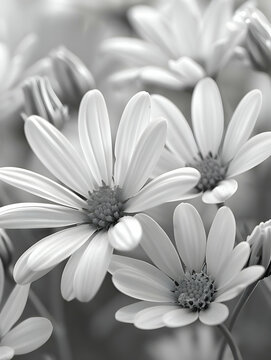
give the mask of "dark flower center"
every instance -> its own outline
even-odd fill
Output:
[[[87,200],[87,207],[83,210],[85,210],[89,219],[90,224],[94,225],[99,231],[103,229],[108,230],[110,226],[115,225],[118,221],[123,215],[124,205],[122,198],[122,191],[118,186],[111,189],[108,185],[104,185],[98,188],[100,189],[89,192],[89,197]]]
[[[214,285],[214,281],[203,271],[197,273],[192,270],[192,273],[188,272],[185,275],[185,279],[181,280],[180,284],[176,284],[176,289],[177,301],[179,305],[183,308],[189,309],[193,311],[197,311],[208,308],[209,304],[214,300],[216,290]]]
[[[210,190],[214,189],[218,184],[221,181],[225,179],[226,171],[226,167],[223,166],[218,158],[212,156],[212,154],[209,154],[209,155],[201,160],[199,160],[191,165],[189,165],[195,168],[200,172],[201,176],[200,180],[196,187],[199,191],[203,191]]]

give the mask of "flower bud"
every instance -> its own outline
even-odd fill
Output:
[[[0,230],[0,257],[2,261],[4,268],[6,269],[11,265],[13,257],[14,249],[11,241],[5,230],[1,229]]]
[[[90,72],[80,59],[74,54],[63,47],[61,47],[51,53],[50,56],[52,63],[53,68],[54,76],[56,80],[56,86],[59,88],[57,92],[58,92],[61,99],[66,103],[74,106],[78,106],[84,94],[95,87],[95,83],[92,75]]]
[[[262,222],[256,226],[250,235],[248,236],[247,240],[251,248],[251,252],[249,261],[249,265],[262,265],[265,269],[264,277],[270,276],[271,272],[270,266],[271,262],[271,219],[266,222]]]
[[[48,79],[46,78],[36,76],[28,79],[23,83],[22,88],[24,96],[24,112],[21,116],[25,119],[29,116],[33,115],[37,115],[47,120],[55,126],[60,129],[68,119],[68,107],[63,105],[55,93]]]
[[[247,25],[247,33],[246,46],[251,61],[255,68],[260,71],[269,72],[271,71],[271,24],[267,19],[262,12],[255,8],[248,10],[246,21]]]

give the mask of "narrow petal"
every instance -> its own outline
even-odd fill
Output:
[[[187,83],[180,81],[180,79],[171,71],[160,67],[150,66],[146,66],[142,68],[141,68],[137,75],[138,79],[145,84],[149,84],[158,86],[165,87],[168,89],[180,90],[187,86]]]
[[[179,308],[172,311],[164,315],[163,320],[166,326],[168,327],[172,327],[172,328],[185,326],[190,324],[194,322],[198,319],[198,312],[191,312],[191,311],[187,309],[183,309]]]
[[[117,289],[127,295],[138,299],[143,300],[157,302],[174,302],[174,296],[171,290],[173,289],[173,284],[168,277],[168,283],[166,284],[164,279],[164,275],[161,271],[159,275],[159,270],[152,266],[146,263],[149,266],[150,272],[146,272],[145,269],[140,270],[130,269],[125,269],[116,271],[113,276],[112,280]]]
[[[184,56],[183,56],[176,60],[170,60],[168,65],[171,70],[181,79],[179,80],[183,82],[188,85],[192,86],[196,84],[199,80],[203,79],[206,75],[206,73],[202,66],[200,65],[192,59],[188,57]]]
[[[160,12],[160,11],[148,6],[142,6],[134,6],[128,13],[129,20],[140,36],[144,39],[151,43],[155,44],[164,52],[170,57],[176,57],[176,47],[174,47],[174,39],[172,38],[172,34],[169,29],[168,24],[164,16]]]
[[[91,241],[82,256],[76,270],[73,281],[73,285],[75,297],[79,300],[85,302],[90,301],[96,294],[99,289],[106,274],[110,260],[112,255],[113,249],[109,243],[108,240],[107,232],[99,232]]]
[[[0,335],[1,337],[8,333],[11,328],[18,320],[22,314],[26,304],[28,296],[29,290],[29,285],[16,285],[12,292],[9,296],[0,314]]]
[[[233,179],[227,179],[222,181],[212,190],[208,190],[203,193],[202,197],[202,201],[207,204],[216,204],[225,202],[228,199],[237,191],[238,185],[237,181]]]
[[[131,250],[136,247],[139,243],[141,239],[142,235],[142,229],[140,224],[137,219],[131,216],[124,216],[119,220],[117,224],[111,227],[108,231],[108,239],[112,247],[120,251],[127,251]]]
[[[262,100],[262,96],[260,90],[253,90],[246,95],[240,102],[236,109],[228,126],[223,146],[222,153],[222,159],[224,163],[228,163],[236,154],[242,145],[247,141],[251,134],[253,130],[259,114],[261,108]]]
[[[150,182],[145,186],[142,189],[137,195],[127,201],[125,209],[126,212],[131,213],[140,212],[167,202],[180,200],[194,197],[199,192],[197,191],[193,195],[191,190],[196,186],[200,178],[200,173],[196,169],[185,167],[186,168],[177,169],[159,176]]]
[[[115,155],[116,159],[115,163],[114,176],[115,183],[122,187],[125,181],[130,161],[138,141],[144,131],[150,122],[150,109],[151,105],[150,101],[150,97],[148,93],[142,91],[132,97],[125,108],[120,121],[117,133],[115,147]]]
[[[140,311],[157,305],[157,303],[144,301],[140,301],[121,308],[116,312],[115,317],[117,321],[128,323],[133,323],[135,319],[136,314]]]
[[[192,132],[190,127],[187,122],[180,110],[171,101],[164,97],[160,95],[151,95],[152,111],[152,117],[161,117],[167,120],[167,138],[166,143],[168,147],[173,153],[178,155],[181,159],[187,163],[192,162],[194,157],[196,157],[198,153],[198,148],[196,143]]]
[[[89,243],[90,242],[87,242],[82,246],[73,254],[71,256],[68,260],[63,271],[61,279],[61,292],[62,296],[65,300],[70,301],[74,299],[75,297],[73,286],[74,276],[79,263],[83,254],[87,247]]]
[[[27,265],[34,271],[42,271],[54,266],[62,261],[68,257],[72,254],[78,249],[88,240],[95,230],[88,225],[81,225],[81,226],[69,228],[50,235],[39,241],[38,245],[34,248],[29,257]]]
[[[226,285],[233,279],[238,275],[247,262],[250,254],[250,245],[246,242],[241,242],[235,247],[230,255],[224,262],[219,272],[217,273],[215,281],[216,281],[216,288],[218,289]]]
[[[217,293],[217,296],[215,300],[217,302],[222,302],[227,301],[235,297],[249,285],[251,284],[260,278],[263,274],[265,270],[264,267],[255,265],[256,266],[251,266],[242,270],[232,281],[225,286],[220,289]]]
[[[76,208],[81,209],[85,206],[85,201],[71,191],[46,177],[25,169],[8,167],[0,168],[0,179],[5,182],[11,185],[21,189],[30,193],[48,200],[62,205]]]
[[[228,176],[231,177],[235,176],[247,171],[261,163],[271,155],[271,132],[264,132],[257,135],[248,140],[240,149],[230,163],[227,173]]]
[[[86,222],[87,218],[83,212],[74,209],[59,205],[39,203],[20,203],[3,206],[0,210],[0,227],[11,229],[21,228],[50,228],[59,227],[83,223]]]
[[[29,117],[25,123],[25,133],[28,141],[32,149],[43,164],[47,167],[50,172],[66,185],[78,193],[88,197],[88,191],[93,188],[93,184],[85,164],[70,142],[52,125],[47,121],[35,115],[30,117]],[[72,176],[71,175],[71,169],[73,169]]]
[[[112,145],[110,124],[106,104],[103,95],[97,90],[91,90],[85,94],[81,102],[79,110],[78,121],[79,138],[84,155],[91,172],[97,183],[97,184],[102,185],[102,179],[106,184],[110,185],[112,181]]]
[[[178,281],[182,278],[184,274],[182,266],[178,254],[169,238],[162,228],[152,219],[148,215],[140,214],[136,216],[142,227],[143,235],[140,244],[148,256],[156,266],[171,278]]]
[[[195,137],[203,157],[207,156],[210,152],[214,155],[216,155],[221,142],[224,128],[224,117],[222,101],[219,90],[215,82],[211,78],[206,78],[199,82],[194,91],[192,99],[192,120]]]
[[[0,258],[0,303],[1,305],[3,295],[5,280],[5,274],[2,261]]]
[[[138,66],[155,65],[160,66],[164,66],[167,64],[168,58],[159,48],[153,44],[147,42],[139,39],[133,38],[119,37],[115,38],[104,40],[101,46],[101,51],[105,53],[106,55],[109,54],[115,57],[123,59],[131,64]]]
[[[232,252],[234,245],[236,233],[236,225],[234,216],[231,210],[224,206],[218,210],[211,226],[208,237],[207,241],[206,254],[206,258],[207,268],[208,274],[212,275],[215,280],[221,268],[221,266],[225,260]]]
[[[11,348],[7,346],[0,346],[0,360],[9,360],[13,358],[14,354],[14,350]]]
[[[166,134],[166,122],[161,120],[161,121],[152,122],[143,133],[134,149],[134,152],[131,158],[129,166],[127,170],[127,175],[125,181],[123,185],[123,192],[126,199],[136,194],[142,187],[150,177],[157,163],[162,152],[163,148],[165,144]]]
[[[31,352],[35,350],[44,344],[50,337],[52,333],[53,329],[51,322],[48,319],[40,317],[32,317],[25,320],[14,328],[7,334],[3,338],[1,342],[4,345],[12,347],[17,355],[23,354]]]
[[[146,330],[157,329],[165,326],[165,324],[163,320],[163,316],[169,312],[176,308],[173,304],[169,305],[157,305],[140,311],[135,315],[134,324],[137,328],[144,330]]]
[[[229,314],[229,311],[226,305],[219,303],[214,302],[209,305],[208,309],[200,311],[199,316],[199,320],[206,325],[212,326],[220,324],[224,322],[227,318]]]
[[[189,270],[192,271],[200,272],[202,268],[205,257],[206,249],[206,236],[204,226],[200,216],[196,209],[192,205],[185,203],[178,205],[174,212],[174,219],[173,217],[175,239],[178,251],[184,263]]]

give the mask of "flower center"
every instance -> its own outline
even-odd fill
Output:
[[[108,230],[110,226],[116,224],[119,219],[123,216],[124,203],[122,199],[122,191],[118,186],[111,189],[108,185],[104,185],[99,187],[99,189],[89,193],[89,198],[87,201],[87,207],[84,209],[87,213],[90,223],[95,226],[99,230],[104,229]]]
[[[201,176],[201,177],[198,184],[197,184],[196,188],[201,191],[211,190],[215,188],[218,184],[218,183],[224,179],[225,179],[226,172],[226,168],[222,166],[221,161],[220,163],[219,159],[213,157],[211,153],[208,156],[196,162],[192,165],[195,168],[200,172]]]
[[[216,290],[214,285],[214,281],[203,271],[197,273],[192,270],[192,273],[186,272],[185,279],[181,280],[180,284],[176,285],[176,295],[178,296],[177,301],[179,305],[183,308],[189,309],[193,311],[197,311],[208,308],[209,304],[214,300]]]

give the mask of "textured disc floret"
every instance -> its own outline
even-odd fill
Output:
[[[214,281],[203,271],[197,273],[193,271],[191,273],[187,272],[184,279],[181,280],[180,284],[176,285],[176,289],[177,301],[179,305],[183,308],[189,309],[193,311],[197,311],[208,308],[209,304],[214,300],[215,294],[215,290]]]
[[[124,203],[122,199],[122,193],[120,188],[116,187],[112,188],[106,185],[104,185],[93,191],[94,192],[89,192],[89,197],[87,201],[87,207],[84,209],[87,213],[90,223],[95,226],[98,230],[104,229],[108,230],[110,226],[116,224],[123,215]]]
[[[198,184],[197,184],[196,188],[201,191],[211,190],[215,188],[218,184],[218,183],[224,179],[225,179],[226,169],[226,168],[222,166],[220,160],[217,158],[212,156],[212,154],[209,154],[208,156],[196,162],[191,165],[199,171],[201,175],[201,177]]]

